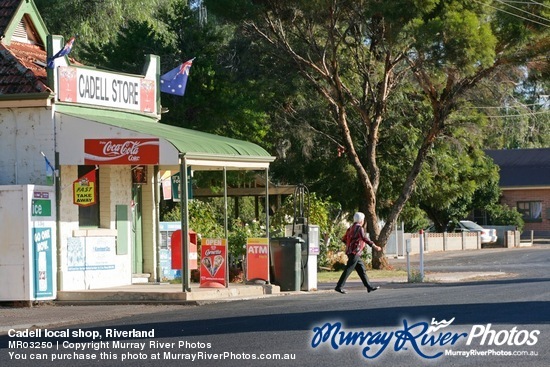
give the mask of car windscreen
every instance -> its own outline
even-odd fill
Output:
[[[461,224],[465,227],[470,230],[483,230],[483,228],[477,224],[473,222],[469,221],[461,221]]]

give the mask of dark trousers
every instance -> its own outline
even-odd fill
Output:
[[[366,273],[366,267],[361,258],[361,256],[355,255],[348,255],[348,260],[346,266],[337,284],[336,288],[342,289],[345,284],[347,279],[354,270],[357,272],[365,287],[370,290],[374,288],[369,282],[368,277]]]

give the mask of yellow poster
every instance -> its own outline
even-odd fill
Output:
[[[96,179],[95,170],[93,170],[88,173],[77,180],[73,182],[73,204],[80,206],[88,206],[96,204]]]

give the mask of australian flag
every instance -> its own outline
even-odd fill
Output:
[[[69,54],[71,51],[73,44],[75,40],[75,37],[71,37],[71,38],[62,49],[50,58],[47,61],[47,67],[51,69],[53,69],[55,65],[54,62],[55,59]]]
[[[161,92],[163,92],[175,95],[183,96],[185,92],[187,80],[189,75],[189,71],[191,66],[194,59],[188,61],[173,69],[160,77],[160,88]]]

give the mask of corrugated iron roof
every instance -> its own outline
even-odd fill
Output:
[[[179,152],[193,157],[202,156],[207,159],[214,159],[224,157],[228,157],[238,161],[252,161],[262,163],[270,163],[275,159],[263,148],[255,144],[248,142],[194,130],[187,129],[156,122],[151,118],[134,114],[131,115],[125,112],[85,108],[66,105],[58,105],[56,110],[61,114],[99,123],[164,139],[171,143]],[[175,157],[176,165],[179,157]]]

